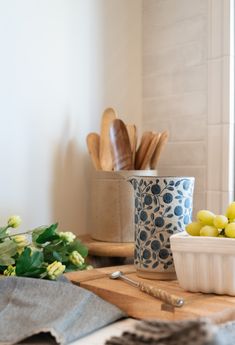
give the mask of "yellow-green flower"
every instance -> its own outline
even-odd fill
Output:
[[[49,279],[54,280],[58,278],[65,270],[66,266],[61,264],[63,263],[56,261],[55,260],[52,264],[48,265],[47,270],[47,272]]]
[[[70,262],[77,266],[79,266],[83,264],[84,263],[84,259],[80,254],[78,251],[73,251],[69,256],[69,258]]]
[[[73,242],[76,237],[72,232],[60,232],[59,235],[61,239],[65,242],[69,243]]]
[[[15,268],[16,270],[15,266],[10,265],[7,267],[8,268],[4,270],[3,274],[6,276],[14,276],[16,275]]]
[[[24,235],[16,235],[12,237],[13,241],[16,243],[17,247],[17,251],[20,255],[22,253],[25,247],[29,245],[29,242],[26,236]]]
[[[8,222],[8,226],[13,228],[17,228],[21,223],[22,221],[20,217],[16,215],[12,215],[14,216],[9,217]]]
[[[91,265],[87,265],[86,268],[86,270],[91,270],[95,268]]]
[[[12,237],[13,241],[17,244],[17,247],[22,248],[22,247],[26,247],[29,243],[27,236],[19,234],[20,235],[15,235]]]

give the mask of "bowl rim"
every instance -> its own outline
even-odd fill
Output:
[[[196,253],[194,252],[201,253],[222,254],[225,255],[235,255],[235,238],[212,237],[200,236],[193,236],[189,235],[186,231],[184,231],[170,236],[170,243],[172,252],[179,252]]]
[[[216,236],[217,237],[207,236],[193,236],[189,234],[185,231],[184,231],[171,235],[170,239],[175,238],[180,238],[199,239],[206,239],[215,241],[222,240],[235,240],[235,238],[224,237],[220,237]]]

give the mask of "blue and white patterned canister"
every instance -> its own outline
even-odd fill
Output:
[[[135,201],[135,213],[134,217],[135,227],[135,246],[134,263],[136,267],[138,275],[146,278],[155,279],[175,279],[175,272],[172,254],[170,246],[170,237],[171,235],[185,230],[185,226],[191,221],[193,201],[194,177],[166,177],[162,176],[150,177],[142,177],[134,176],[129,179],[134,189]]]

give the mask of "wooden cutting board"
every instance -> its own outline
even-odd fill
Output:
[[[200,317],[209,317],[213,322],[218,323],[229,321],[235,319],[235,297],[221,295],[197,293],[191,293],[183,290],[179,285],[177,281],[164,281],[143,279],[136,276],[135,269],[133,265],[120,266],[101,268],[88,271],[70,272],[65,275],[74,283],[95,293],[105,300],[117,306],[125,312],[129,317],[133,317],[139,319],[150,319],[177,320],[190,319]],[[174,311],[166,311],[161,309],[162,302],[155,298],[144,293],[120,280],[110,280],[109,274],[120,269],[129,277],[152,285],[164,289],[170,293],[181,296],[185,299],[185,305],[180,308],[175,308]]]

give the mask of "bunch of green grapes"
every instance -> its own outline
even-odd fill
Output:
[[[191,223],[186,226],[186,230],[190,235],[195,236],[225,237],[235,238],[235,201],[228,205],[228,207],[226,211],[226,215],[216,215],[212,212],[207,210],[200,210],[196,215],[197,220]]]

